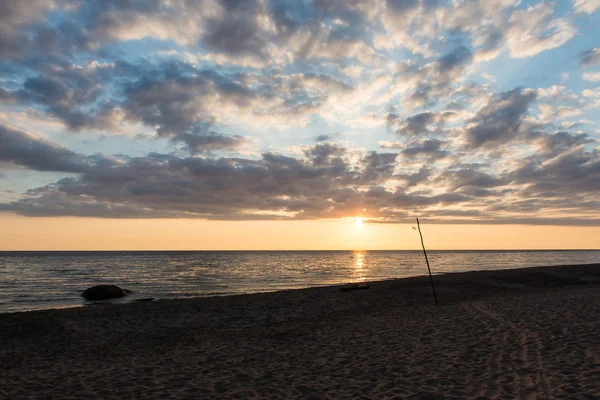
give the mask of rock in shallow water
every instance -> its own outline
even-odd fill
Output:
[[[89,288],[82,292],[81,297],[87,300],[105,300],[113,298],[119,298],[124,297],[131,293],[131,290],[123,289],[115,285],[100,285]]]

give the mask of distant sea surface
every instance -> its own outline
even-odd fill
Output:
[[[0,312],[9,312],[84,306],[89,304],[80,297],[81,292],[91,286],[102,284],[116,284],[135,293],[115,302],[126,302],[149,297],[160,299],[241,294],[357,282],[416,276],[427,274],[427,269],[422,251],[196,251],[167,251],[163,252],[0,252]],[[428,251],[429,258],[433,274],[465,271],[506,269],[538,266],[600,263],[600,251]]]

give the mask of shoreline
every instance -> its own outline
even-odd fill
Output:
[[[82,299],[82,304],[78,306],[68,306],[57,308],[49,308],[33,310],[11,311],[6,311],[0,312],[0,317],[11,314],[44,312],[60,310],[81,309],[109,306],[120,306],[143,303],[153,303],[169,301],[193,301],[212,298],[223,298],[281,293],[308,290],[336,290],[343,285],[353,283],[365,283],[378,285],[393,282],[397,282],[395,283],[417,281],[429,276],[426,271],[423,274],[414,276],[379,280],[354,282],[341,282],[337,284],[327,284],[316,286],[307,286],[307,287],[245,293],[206,294],[201,296],[195,296],[171,298],[152,298],[152,301],[140,301],[140,299],[136,299],[129,301],[127,297],[116,299],[116,301],[104,301],[85,303]],[[449,272],[433,273],[434,285],[440,278],[444,281],[449,278],[441,278],[450,276],[450,281],[465,279],[466,280],[470,279],[469,275],[472,274],[474,278],[481,275],[492,274],[492,275],[499,274],[500,277],[508,271],[513,271],[514,274],[508,273],[505,275],[519,275],[528,276],[527,271],[534,269],[547,270],[569,268],[582,268],[598,266],[600,269],[600,263],[589,263],[587,264],[574,264],[546,266],[537,266],[505,269],[489,270],[482,270],[455,272]],[[426,281],[428,287],[431,288],[429,280]],[[569,279],[576,279],[572,275]]]
[[[441,274],[433,276],[440,305],[436,308],[427,276],[369,282],[370,290],[339,292],[339,285],[250,294],[153,301],[0,314],[0,370],[6,383],[0,389],[0,397],[15,399],[44,396],[51,398],[280,398],[476,398],[589,398],[600,394],[600,264],[589,264]]]

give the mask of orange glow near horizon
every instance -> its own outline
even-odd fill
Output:
[[[66,217],[48,218],[26,217],[0,213],[0,250],[338,250],[420,250],[419,237],[410,224],[386,224],[364,223],[358,225],[355,219],[296,221],[218,221],[175,219],[101,219]],[[596,249],[600,241],[600,227],[574,227],[498,225],[447,225],[421,224],[427,249]]]

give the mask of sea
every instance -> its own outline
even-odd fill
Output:
[[[88,306],[94,304],[83,300],[80,295],[86,288],[100,284],[114,284],[133,291],[132,295],[112,302],[127,302],[150,298],[158,299],[218,296],[263,292],[426,275],[427,269],[423,251],[147,251],[23,252],[0,252],[0,313]],[[600,250],[565,250],[561,251],[427,251],[433,274],[479,270],[496,270],[538,266],[600,263]]]

